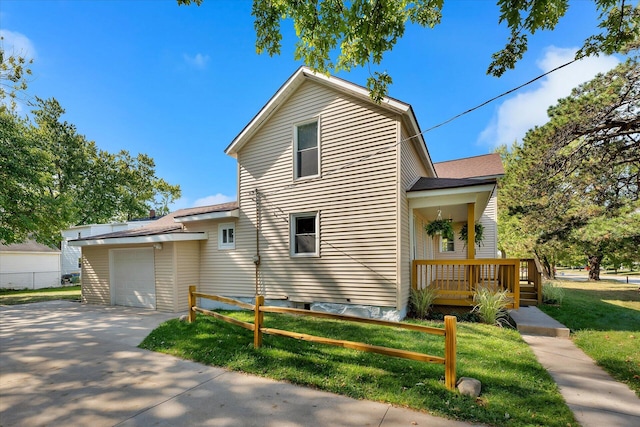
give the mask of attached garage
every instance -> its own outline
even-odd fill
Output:
[[[215,245],[218,220],[228,223],[238,217],[238,205],[234,202],[220,205],[183,209],[166,216],[145,227],[83,238],[69,241],[69,246],[81,247],[81,265],[82,301],[89,304],[116,305],[152,309],[168,312],[182,312],[188,310],[188,290],[190,285],[199,285],[201,249],[212,231]],[[186,227],[183,223],[194,224],[201,221],[212,222],[211,231],[206,227]]]
[[[154,251],[153,246],[149,248],[123,249],[112,249],[110,252],[111,301],[113,305],[156,309],[156,291],[155,276]]]

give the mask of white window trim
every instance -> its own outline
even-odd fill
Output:
[[[218,225],[218,249],[223,250],[235,249],[236,233],[235,227],[236,229],[235,223],[222,223]],[[223,229],[233,229],[233,242],[229,243],[223,243]]]
[[[289,238],[290,252],[290,256],[296,258],[301,258],[320,257],[320,229],[319,225],[320,211],[308,211],[306,212],[299,212],[290,214],[289,220],[290,226],[290,234]],[[295,253],[295,219],[299,217],[307,217],[309,216],[315,216],[315,252],[311,253]]]
[[[293,129],[293,172],[293,181],[300,181],[320,177],[321,175],[321,123],[320,117],[316,117],[316,118],[300,122],[294,124]],[[311,123],[317,123],[317,159],[318,173],[314,175],[308,175],[301,177],[297,177],[298,163],[297,157],[298,149],[297,151],[298,143],[298,136],[297,127],[309,124]]]

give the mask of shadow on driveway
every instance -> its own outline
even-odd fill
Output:
[[[161,322],[180,315],[133,308],[95,306],[63,301],[0,307],[0,423],[2,427],[55,425],[76,426],[228,426],[352,426],[372,425],[381,426],[414,425],[447,426],[465,426],[469,425],[379,403],[357,400],[207,366],[161,354],[138,349],[137,345]]]

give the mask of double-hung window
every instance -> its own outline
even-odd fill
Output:
[[[290,254],[294,257],[312,257],[319,256],[318,212],[307,212],[292,214],[290,218]]]
[[[218,225],[218,249],[235,249],[235,223],[224,223]]]
[[[319,131],[318,120],[299,124],[294,127],[294,178],[298,179],[306,177],[311,177],[319,175]]]
[[[455,250],[454,241],[453,239],[449,239],[443,236],[441,236],[440,241],[440,252],[454,252]]]

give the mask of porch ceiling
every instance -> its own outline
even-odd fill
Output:
[[[483,180],[472,182],[465,182],[463,186],[457,185],[443,188],[442,183],[432,183],[418,182],[407,194],[410,208],[429,220],[436,219],[440,209],[442,219],[450,219],[454,222],[467,222],[467,203],[475,203],[475,221],[479,220],[488,203],[496,184],[492,182]]]

